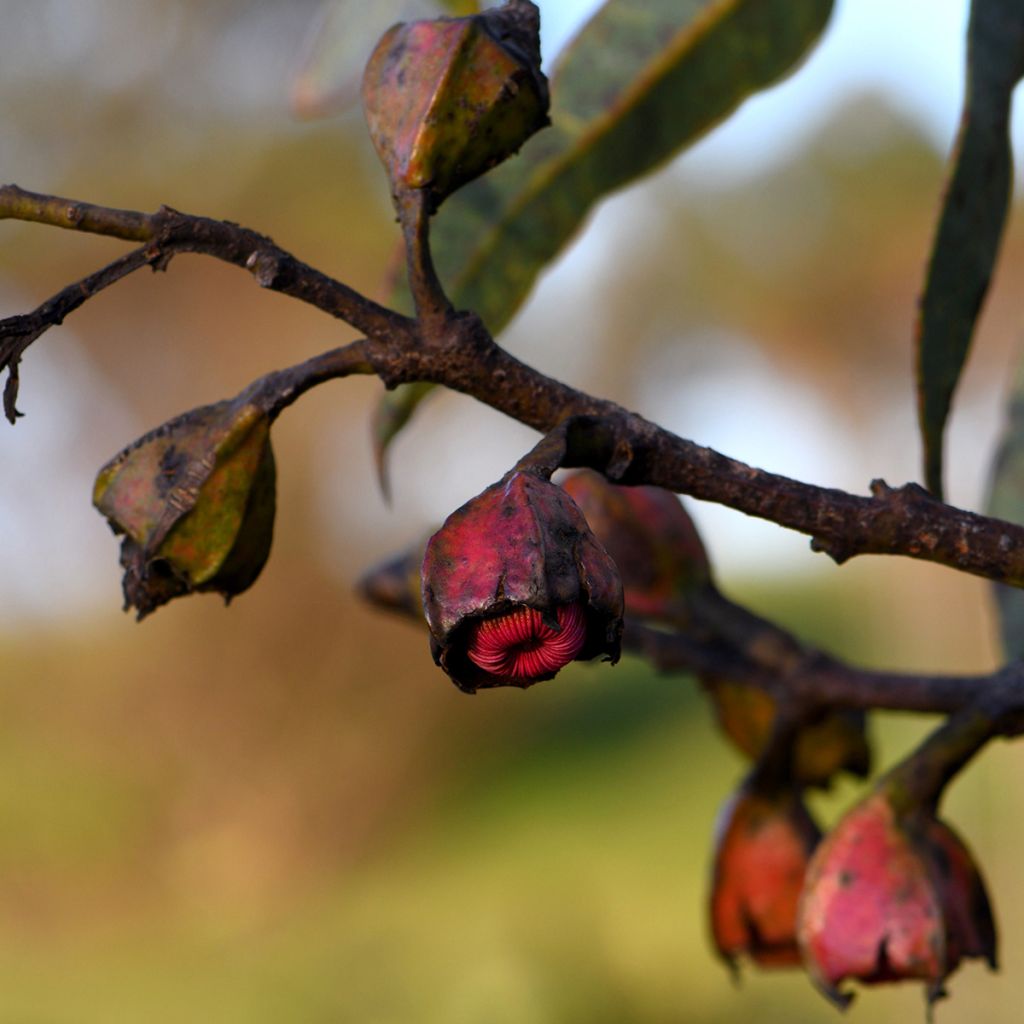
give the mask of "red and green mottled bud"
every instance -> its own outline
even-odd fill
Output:
[[[250,587],[262,570],[271,547],[275,509],[275,464],[269,436],[270,420],[265,411],[237,399],[192,410],[155,429],[118,454],[100,470],[94,486],[93,503],[106,518],[116,534],[124,534],[121,553],[125,607],[135,607],[139,620],[167,601],[194,591],[216,591],[228,599]]]
[[[743,955],[762,967],[798,966],[801,960],[796,938],[797,908],[807,865],[821,833],[794,789],[775,794],[760,793],[747,784],[722,808],[718,822],[710,910],[712,935],[718,952],[732,966]]]
[[[464,18],[445,18],[396,24],[381,38],[366,67],[362,89],[364,108],[372,139],[396,193],[410,189],[425,189],[433,210],[450,193],[516,152],[527,138],[546,124],[549,99],[546,79],[540,70],[539,11],[525,0],[513,0],[500,8]]]
[[[528,473],[519,472],[487,489],[452,514],[427,545],[422,570],[422,592],[435,660],[462,690],[472,692],[479,688],[506,685],[525,687],[551,677],[572,660],[588,660],[601,655],[614,662],[619,656],[622,625],[622,586],[615,563],[593,535],[578,508],[560,487]]]
[[[989,903],[981,878],[966,848],[950,829],[922,807],[898,811],[883,786],[847,813],[821,845],[811,862],[799,911],[798,935],[805,962],[813,980],[834,1002],[845,1006],[853,996],[838,989],[842,981],[855,980],[870,984],[912,979],[924,982],[929,1003],[944,995],[944,981],[964,957],[982,956],[995,965],[995,931]]]
[[[696,528],[677,495],[660,488],[647,486],[627,487],[612,484],[594,471],[581,471],[567,478],[562,485],[580,508],[592,530],[619,567],[623,584],[625,605],[628,613],[642,618],[671,619],[685,616],[690,593],[711,582],[710,568],[706,552]]]

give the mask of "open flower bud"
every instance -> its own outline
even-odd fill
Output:
[[[717,828],[710,913],[713,938],[718,952],[732,967],[743,954],[762,967],[797,966],[801,960],[796,938],[797,908],[808,862],[821,834],[794,788],[790,787],[779,793],[764,793],[747,784],[730,799],[721,811]]]
[[[192,410],[151,431],[109,461],[97,474],[92,501],[117,534],[124,534],[121,553],[125,607],[135,607],[139,620],[173,598],[195,591],[217,591],[227,600],[248,588],[256,580],[270,553],[275,509],[275,464],[269,436],[270,419],[264,410],[236,399]]]
[[[524,471],[493,485],[451,514],[427,545],[422,571],[423,603],[431,633],[434,658],[460,688],[470,693],[479,688],[506,685],[524,687],[552,677],[571,660],[588,660],[602,654],[613,663],[618,660],[622,626],[622,585],[614,562],[592,534],[578,508],[560,487]]]
[[[810,865],[800,906],[798,932],[805,963],[815,983],[837,1004],[846,1005],[853,996],[837,988],[844,980],[855,979],[868,984],[912,979],[924,981],[929,1003],[944,995],[944,981],[965,957],[982,957],[995,967],[996,938],[992,913],[982,879],[966,847],[949,827],[921,807],[899,812],[883,786],[850,811],[821,844]]]
[[[433,210],[450,193],[516,152],[528,137],[547,124],[548,92],[546,77],[540,72],[539,11],[527,0],[511,0],[502,7],[464,18],[445,18],[396,24],[381,38],[365,70],[362,89],[364,109],[373,142],[389,176],[394,191],[425,189]]]
[[[710,582],[710,568],[705,549],[696,528],[677,495],[661,488],[646,486],[627,487],[612,484],[596,472],[585,470],[570,475],[562,484],[583,513],[590,527],[615,561],[622,577],[625,605],[629,613],[642,618],[673,619],[685,614],[688,593]]]

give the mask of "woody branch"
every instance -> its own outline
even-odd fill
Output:
[[[55,196],[35,194],[10,185],[0,187],[0,219],[21,220],[141,242],[141,247],[92,275],[70,285],[29,314],[0,319],[0,369],[9,372],[4,402],[13,419],[20,360],[30,344],[96,293],[144,265],[160,270],[179,253],[201,253],[249,270],[259,285],[309,304],[363,332],[358,372],[375,372],[389,388],[407,382],[433,382],[468,395],[549,436],[539,450],[558,465],[588,465],[620,483],[654,485],[723,505],[811,536],[814,547],[840,562],[859,554],[889,554],[925,560],[1012,585],[1024,585],[1024,527],[949,506],[912,484],[895,489],[875,480],[870,496],[856,495],[763,471],[677,436],[633,412],[573,388],[530,368],[497,345],[480,319],[470,311],[410,319],[370,299],[293,256],[264,235],[232,223],[187,214],[164,207],[150,214],[104,207]],[[433,288],[437,282],[429,265],[420,276]],[[429,261],[429,248],[420,237],[416,249]],[[343,360],[343,374],[352,373],[352,360]],[[331,377],[320,365],[317,383]]]

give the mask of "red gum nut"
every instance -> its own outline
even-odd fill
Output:
[[[705,549],[692,520],[677,495],[664,489],[648,486],[627,487],[611,484],[600,474],[587,470],[569,476],[562,485],[581,509],[595,535],[608,551],[622,574],[625,603],[631,614],[655,618],[678,613],[685,605],[686,593],[710,581],[710,569]]]
[[[546,480],[521,472],[490,487],[453,513],[428,543],[422,571],[424,609],[431,632],[434,657],[460,688],[471,692],[480,687],[503,685],[527,686],[554,675],[558,668],[538,663],[539,675],[509,675],[505,666],[494,672],[479,664],[492,656],[479,648],[481,621],[495,620],[520,608],[533,609],[543,626],[557,634],[564,628],[576,631],[569,620],[560,621],[560,609],[577,606],[583,610],[584,636],[573,659],[587,660],[603,654],[613,662],[618,659],[622,625],[622,589],[615,563],[593,536],[579,510],[562,489]],[[477,651],[477,661],[470,657],[470,649]]]
[[[802,960],[796,939],[797,908],[809,859],[820,837],[820,831],[795,793],[767,797],[743,789],[726,804],[721,813],[715,859],[710,911],[712,932],[717,950],[731,964],[743,953],[762,967],[798,966]]]
[[[870,983],[916,978],[927,982],[930,1001],[942,994],[942,981],[949,973],[942,905],[927,864],[906,829],[896,819],[893,809],[883,793],[875,793],[848,813],[821,844],[810,864],[799,911],[798,932],[804,961],[813,980],[829,998],[844,1007],[853,998],[836,987],[847,978]]]

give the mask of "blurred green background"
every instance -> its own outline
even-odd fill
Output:
[[[744,769],[716,735],[691,679],[654,677],[641,663],[573,668],[533,691],[462,696],[430,662],[423,630],[361,606],[352,581],[498,476],[533,442],[531,433],[456,395],[433,399],[393,450],[394,508],[381,502],[371,465],[367,421],[380,386],[365,379],[334,383],[307,397],[274,428],[281,489],[274,553],[258,585],[226,610],[212,597],[176,602],[140,626],[121,614],[116,542],[88,505],[94,470],[127,441],[183,409],[233,394],[255,376],[347,339],[346,329],[208,259],[179,257],[165,275],[140,274],[90,303],[32,349],[22,365],[21,421],[0,439],[0,1022],[376,1022],[831,1021],[837,1016],[798,973],[746,974],[738,991],[710,952],[703,913],[714,814]],[[943,178],[944,141],[890,93],[832,96],[826,112],[783,130],[763,106],[743,111],[763,149],[698,150],[608,203],[502,339],[540,367],[651,415],[686,435],[767,468],[863,493],[872,475],[898,483],[917,476],[911,346],[916,300]],[[317,2],[0,0],[0,181],[145,211],[162,203],[251,225],[334,276],[382,298],[397,239],[384,185],[356,109],[307,124],[293,118],[286,97]],[[999,662],[987,585],[934,567],[868,558],[840,568],[809,552],[806,540],[724,510],[694,508],[726,591],[809,640],[864,665],[924,671],[986,671]],[[1024,1000],[1024,895],[1017,873],[1024,828],[1024,750],[1000,744],[955,784],[946,807],[985,867],[1002,931],[1002,974],[969,964],[954,977],[940,1021],[1018,1021]],[[1018,337],[1024,240],[1017,208],[951,431],[951,501],[978,507]],[[124,249],[112,241],[6,222],[0,228],[0,315],[23,312]],[[862,993],[847,1019],[894,1022],[921,1011],[921,991],[901,986]],[[873,728],[882,767],[928,728],[927,720],[879,715]],[[847,2],[821,49],[777,97],[837,57]],[[814,806],[829,822],[858,792],[845,783]],[[567,30],[580,5],[541,2],[546,20]],[[962,23],[964,4],[944,2],[936,10]]]

